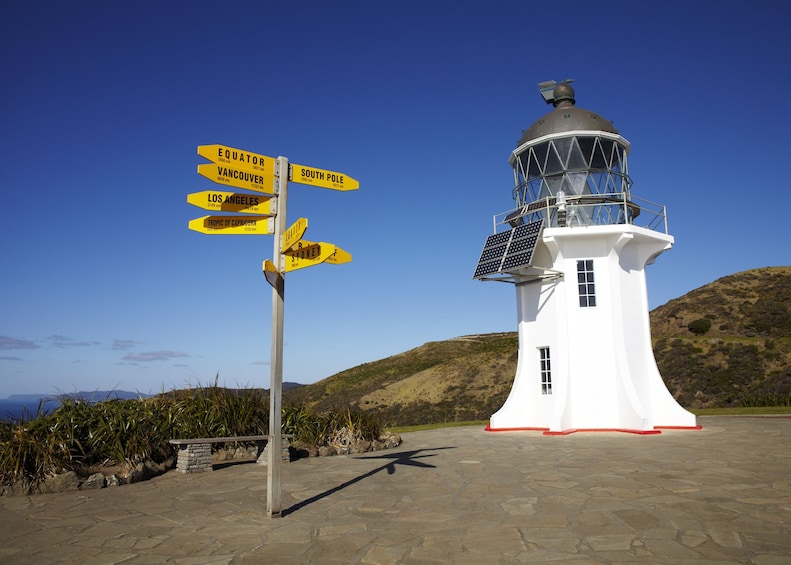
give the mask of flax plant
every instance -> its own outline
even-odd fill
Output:
[[[0,424],[0,482],[6,486],[23,480],[33,487],[47,478],[65,470],[83,471],[97,464],[125,465],[129,468],[149,460],[160,463],[175,455],[175,448],[168,443],[170,439],[206,437],[210,438],[268,434],[269,404],[267,395],[253,389],[232,390],[215,385],[160,394],[156,397],[95,402],[86,399],[63,396],[59,408],[48,414],[40,409],[35,418]],[[345,444],[358,439],[377,439],[381,430],[376,416],[346,408],[319,414],[314,413],[306,406],[286,405],[283,410],[283,431],[304,444],[322,446],[334,440]]]

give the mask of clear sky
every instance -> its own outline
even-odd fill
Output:
[[[289,192],[288,223],[305,216],[310,222],[305,238],[333,243],[353,254],[353,263],[295,271],[286,276],[284,380],[305,383],[433,341],[462,335],[516,330],[515,290],[509,284],[476,282],[471,278],[494,214],[512,208],[513,175],[507,160],[523,130],[550,110],[538,95],[537,82],[575,78],[577,105],[609,118],[631,144],[630,165],[634,195],[667,205],[674,247],[646,270],[651,309],[722,276],[757,267],[791,264],[788,230],[791,113],[788,109],[791,4],[784,2],[498,2],[203,2],[44,2],[5,1],[0,9],[0,196],[0,394],[110,389],[153,392],[218,381],[228,386],[270,386],[271,290],[261,272],[261,262],[273,254],[272,236],[209,236],[187,230],[188,220],[210,213],[186,203],[187,193],[227,189],[196,174],[197,145],[222,144],[346,174],[360,181],[361,190],[344,193],[292,183]]]

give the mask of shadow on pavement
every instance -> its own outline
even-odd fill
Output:
[[[356,457],[355,460],[365,460],[384,459],[388,460],[386,463],[350,480],[317,495],[299,502],[286,509],[280,513],[284,517],[345,488],[359,482],[380,472],[386,470],[388,474],[394,474],[396,471],[396,465],[406,465],[424,468],[436,468],[436,466],[418,460],[436,456],[432,453],[421,454],[424,452],[456,448],[454,447],[440,447],[434,448],[420,449],[395,453],[390,453],[374,456]]]

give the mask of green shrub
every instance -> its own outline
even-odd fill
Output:
[[[702,335],[706,333],[711,329],[712,323],[711,319],[707,318],[700,318],[688,324],[688,329],[692,332],[697,335]]]

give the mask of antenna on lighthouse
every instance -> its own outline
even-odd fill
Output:
[[[552,104],[554,101],[554,96],[553,92],[555,87],[559,84],[567,84],[574,82],[574,79],[569,78],[559,83],[557,81],[551,80],[538,83],[540,93],[543,98],[547,104]]]

